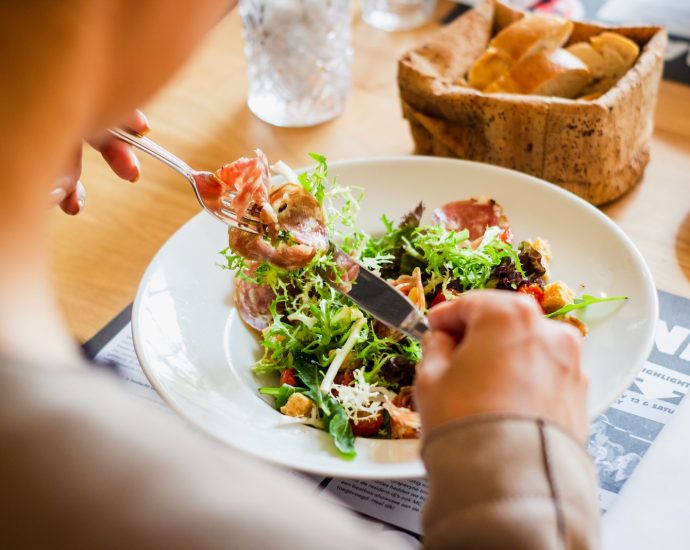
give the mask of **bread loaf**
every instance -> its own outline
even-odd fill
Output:
[[[489,46],[482,56],[475,62],[468,74],[468,83],[473,87],[482,90],[509,71],[515,63],[543,51],[558,48],[566,42],[572,31],[573,26],[572,22],[553,17],[534,15],[525,17],[511,24],[498,33],[490,42]]]
[[[590,38],[590,42],[577,42],[566,49],[585,63],[590,71],[592,78],[590,85],[583,91],[584,99],[594,99],[611,88],[633,65],[639,54],[639,46],[631,40],[617,33],[607,31]]]
[[[485,51],[473,65],[468,74],[468,81],[469,85],[477,89],[483,90],[510,70],[514,61],[501,53],[494,48],[490,47]]]
[[[503,53],[516,62],[544,50],[560,48],[568,40],[573,28],[573,22],[550,16],[535,15],[524,17],[505,28],[492,39],[490,46]]]
[[[512,93],[572,98],[578,96],[590,81],[590,73],[587,67],[579,58],[565,50],[560,48],[555,50],[543,51],[527,58],[515,64],[509,73],[501,77],[483,91],[489,93]]]
[[[608,31],[592,37],[590,41],[593,47],[608,61],[615,59],[619,63],[617,67],[618,78],[633,65],[639,54],[639,46],[634,42],[618,33]]]

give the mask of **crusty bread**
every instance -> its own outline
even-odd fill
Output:
[[[489,46],[482,56],[473,64],[468,73],[468,83],[474,88],[483,90],[493,82],[508,72],[515,63],[543,51],[558,48],[566,42],[573,28],[572,22],[558,18],[538,15],[524,17],[514,22],[503,29],[490,41]]]
[[[592,37],[590,41],[593,47],[606,59],[611,59],[615,58],[621,61],[621,67],[625,67],[624,72],[628,70],[633,65],[639,54],[639,46],[633,41],[625,37],[618,33],[607,31]]]
[[[591,84],[583,91],[584,97],[581,99],[594,99],[612,87],[633,65],[639,54],[639,46],[633,41],[617,33],[606,31],[598,35],[591,37],[590,42],[578,42],[569,46],[567,50],[585,63],[590,71],[592,78]]]
[[[563,49],[559,48],[555,50],[543,51],[527,58],[515,64],[509,73],[501,77],[485,89],[485,93],[511,93],[552,96],[571,98],[578,96],[589,82],[590,78],[590,73],[586,66],[579,58]]]
[[[524,18],[515,22],[504,29],[495,36],[490,43],[490,46],[503,53],[513,60],[517,61],[545,50],[560,48],[567,40],[573,30],[573,22],[551,16],[533,15]]]
[[[602,55],[588,42],[579,42],[566,47],[567,51],[579,58],[588,68],[593,79],[599,79],[607,74],[610,68]]]
[[[476,61],[468,73],[468,83],[473,87],[477,89],[483,90],[510,70],[514,61],[504,55],[501,55],[494,47],[489,47]]]

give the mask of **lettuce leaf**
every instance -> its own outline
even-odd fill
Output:
[[[305,354],[297,354],[294,359],[293,366],[297,375],[307,388],[305,395],[313,400],[321,412],[325,428],[332,437],[336,447],[344,458],[351,459],[357,455],[354,445],[354,438],[347,414],[338,401],[332,395],[319,391],[320,379],[319,363]]]
[[[547,315],[549,318],[561,316],[575,310],[583,309],[591,305],[599,303],[626,300],[629,298],[625,296],[603,297],[597,297],[585,294],[580,298],[576,298],[573,303],[562,307],[556,311],[552,312]]]

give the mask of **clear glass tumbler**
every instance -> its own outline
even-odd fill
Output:
[[[239,6],[242,22],[249,76],[248,106],[255,115],[272,125],[288,127],[302,127],[315,125],[334,118],[342,112],[351,87],[351,14],[349,0],[240,0]]]
[[[373,27],[387,31],[408,30],[421,25],[431,20],[436,4],[436,0],[360,0],[362,16],[366,23]]]

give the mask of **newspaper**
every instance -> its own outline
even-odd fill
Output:
[[[599,498],[602,512],[606,512],[614,503],[621,489],[666,423],[671,419],[678,405],[690,386],[690,300],[660,291],[660,317],[658,321],[654,348],[632,385],[592,424],[588,447],[598,471],[600,486]],[[311,481],[319,491],[334,497],[341,503],[363,516],[376,520],[383,529],[395,529],[401,540],[415,546],[421,538],[420,512],[426,497],[426,484],[425,480],[371,481],[323,478],[297,474]],[[150,385],[140,366],[134,351],[130,325],[128,321],[125,326],[116,330],[113,336],[95,355],[96,361],[113,364],[118,375],[127,381],[132,391],[156,406],[167,407]]]
[[[618,494],[666,423],[671,419],[678,405],[690,387],[690,344],[685,342],[690,334],[690,300],[660,291],[660,318],[657,323],[655,341],[651,354],[631,386],[592,424],[588,447],[597,468],[600,484],[600,502],[603,512],[610,508]]]

